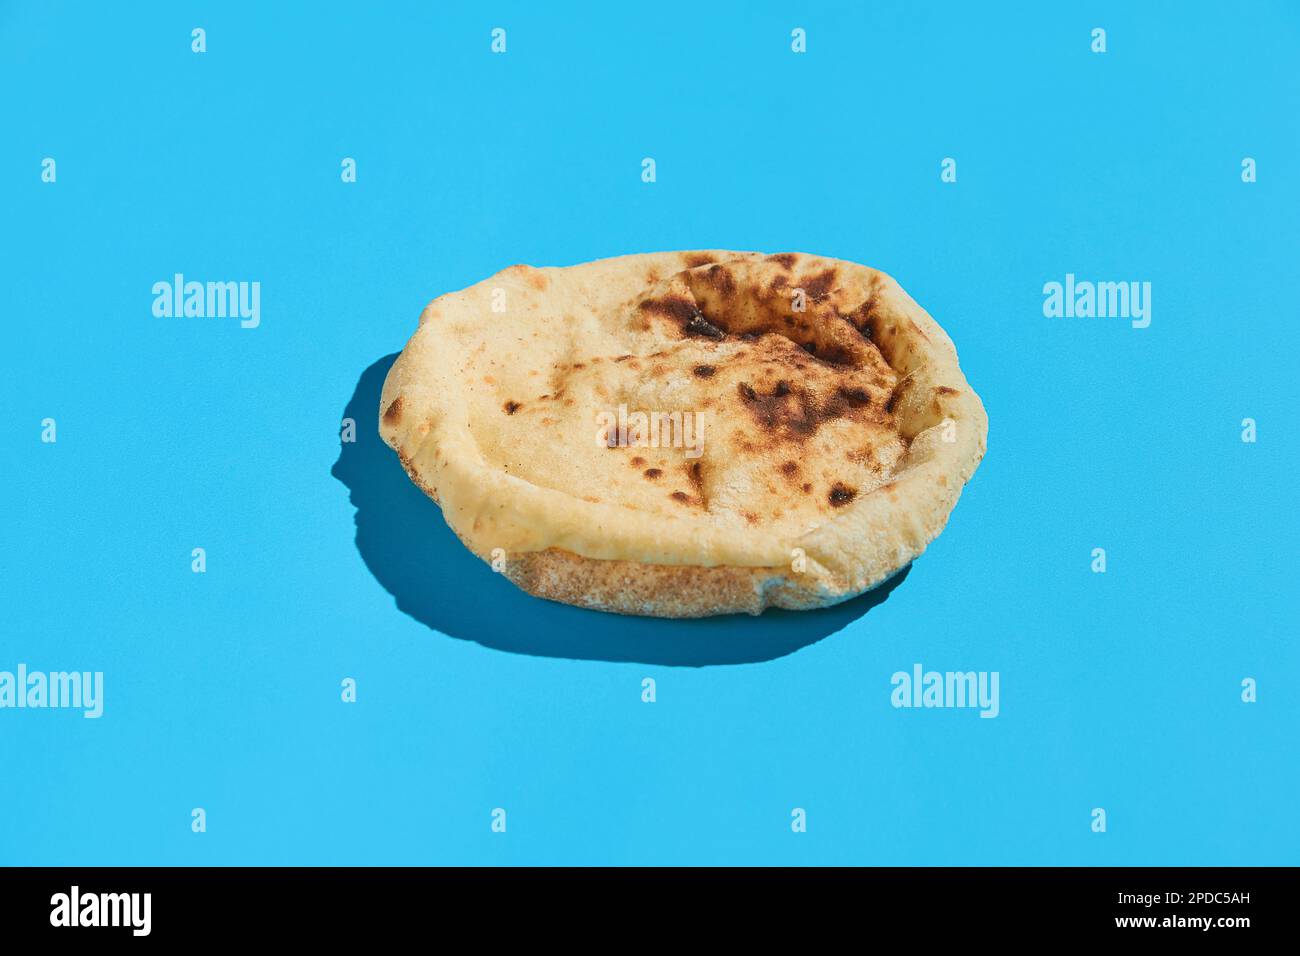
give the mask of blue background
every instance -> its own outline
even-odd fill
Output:
[[[1300,864],[1295,372],[1300,132],[1300,14],[1294,4],[743,4],[657,2],[637,5],[445,4],[6,4],[0,7],[4,328],[0,669],[103,670],[106,714],[0,710],[0,863],[81,864],[706,864]],[[427,301],[513,264],[564,265],[622,253],[709,247],[806,251],[865,262],[891,272],[949,331],[992,419],[988,455],[944,533],[889,594],[825,612],[699,623],[619,619],[530,599],[464,552],[373,434],[377,384]],[[1002,714],[891,708],[889,676],[920,661],[927,669],[1000,671]],[[151,286],[178,271],[193,279],[261,281],[262,323],[153,317]],[[1153,283],[1153,322],[1043,318],[1041,286],[1065,276]],[[340,453],[344,409],[356,409],[361,441]],[[508,29],[508,53],[489,53],[494,26]],[[940,183],[940,160],[957,158],[959,182]],[[1089,52],[1094,26],[1107,29],[1109,53]],[[358,680],[358,703],[340,703],[340,680]],[[1090,573],[1092,548],[1107,548],[1108,573]],[[1242,678],[1258,679],[1259,703],[1240,701]],[[508,810],[508,833],[490,832],[491,808]],[[1242,157],[1258,160],[1259,182],[1241,183]],[[193,547],[207,548],[207,574],[190,573]],[[58,444],[40,443],[44,417],[58,420]],[[807,809],[808,833],[791,833],[791,808]],[[1239,440],[1246,416],[1260,422],[1257,445]],[[340,182],[341,158],[357,159],[358,182]],[[808,30],[808,53],[790,52],[793,27]],[[641,703],[642,678],[658,680],[658,703]],[[191,833],[191,808],[207,809],[208,832]],[[1091,808],[1107,809],[1108,833],[1091,832]],[[190,52],[195,26],[207,29],[208,53]],[[645,156],[657,159],[658,182],[640,182]],[[39,180],[45,156],[57,159],[57,183]]]

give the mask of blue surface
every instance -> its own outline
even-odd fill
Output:
[[[346,13],[276,4],[0,5],[0,87],[6,91],[0,169],[5,299],[1,668],[104,671],[105,714],[95,721],[68,710],[0,710],[0,864],[465,863],[1300,864],[1300,853],[1295,380],[1300,131],[1300,14],[1292,3],[1213,5],[679,4],[611,8],[532,4],[361,4]],[[628,252],[707,247],[807,251],[866,262],[891,272],[949,331],[991,418],[989,453],[942,535],[885,598],[818,614],[695,623],[632,621],[532,601],[465,554],[372,435],[376,384],[428,300],[517,262],[557,266]],[[924,667],[1000,672],[1001,714],[891,708],[892,673]],[[1065,277],[1152,282],[1153,322],[1044,318],[1042,285]],[[180,271],[195,279],[260,281],[262,322],[153,316],[151,285]],[[347,407],[359,409],[360,442],[340,453],[339,423]],[[790,52],[791,28],[807,29],[808,53]],[[495,26],[508,29],[507,54],[489,52]],[[358,182],[340,182],[342,157],[358,160]],[[942,158],[958,159],[958,182],[940,182]],[[1108,573],[1090,572],[1092,548],[1107,549]],[[1258,443],[1240,441],[1242,418],[1258,420]],[[207,53],[191,53],[191,28],[207,29]],[[1258,183],[1240,181],[1244,156],[1258,160]],[[342,678],[358,680],[357,703],[340,702]],[[641,703],[642,678],[656,678],[658,702]],[[1108,53],[1089,51],[1096,26],[1107,29]],[[57,444],[40,441],[43,418],[57,420]],[[193,807],[207,810],[207,833],[190,831]],[[793,807],[808,811],[807,833],[791,832]],[[1092,808],[1106,808],[1107,833],[1091,832]],[[1258,680],[1258,703],[1241,702],[1245,677]],[[657,183],[640,181],[645,156],[657,159]],[[208,572],[191,573],[191,548],[202,546]],[[507,809],[507,833],[490,830],[494,807]],[[57,160],[57,182],[41,182],[42,158]]]

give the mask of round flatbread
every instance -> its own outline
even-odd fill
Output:
[[[445,519],[467,547],[533,595],[610,612],[676,617],[831,605],[870,589],[910,563],[937,536],[985,451],[987,420],[982,404],[963,376],[950,337],[889,276],[859,264],[802,254],[698,251],[632,255],[563,268],[511,267],[484,281],[431,302],[384,384],[378,427],[414,482],[441,505]]]

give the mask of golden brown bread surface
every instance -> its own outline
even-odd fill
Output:
[[[828,605],[868,590],[908,563],[938,534],[984,452],[987,422],[982,405],[962,374],[949,337],[890,277],[862,265],[800,254],[699,251],[626,256],[561,269],[514,266],[478,284],[432,301],[385,382],[380,411],[380,433],[467,546],[532,594],[602,610],[675,617]]]

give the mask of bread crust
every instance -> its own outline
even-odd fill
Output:
[[[467,547],[534,596],[607,611],[666,617],[762,612],[767,606],[801,609],[832,605],[875,587],[911,562],[938,535],[985,451],[988,418],[963,374],[949,336],[888,275],[858,264],[805,255],[705,250],[628,256],[556,270],[517,266],[431,303],[384,384],[378,428],[414,482],[441,505],[445,518]],[[668,450],[606,449],[581,437],[594,404],[622,397],[670,404],[675,397],[708,407],[717,421],[696,462]],[[791,308],[795,289],[804,293],[805,309]]]

